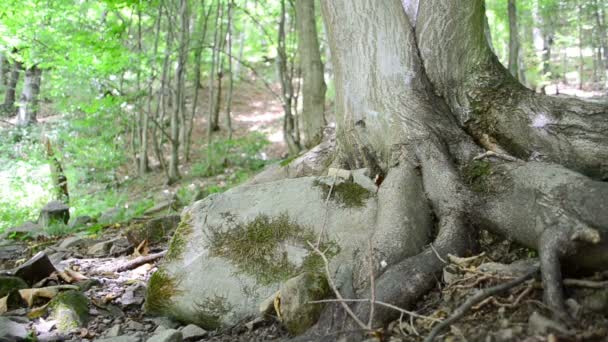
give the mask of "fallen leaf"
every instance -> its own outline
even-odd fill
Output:
[[[144,239],[137,247],[134,251],[134,256],[146,256],[149,252],[148,244],[148,240],[146,239]]]
[[[19,293],[23,299],[28,305],[28,307],[32,307],[35,299],[38,298],[44,298],[51,299],[55,296],[62,290],[78,290],[78,286],[68,285],[58,285],[56,286],[52,286],[40,288],[24,289],[19,290]]]

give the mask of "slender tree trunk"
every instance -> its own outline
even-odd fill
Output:
[[[193,122],[196,114],[196,110],[198,106],[199,94],[201,87],[201,68],[203,48],[206,39],[208,19],[214,4],[211,3],[207,11],[205,13],[205,0],[201,0],[201,12],[199,24],[199,29],[197,46],[195,47],[194,58],[195,62],[194,71],[195,80],[194,81],[194,92],[192,108],[185,144],[185,155],[186,161],[190,160],[191,139],[194,122]]]
[[[36,122],[37,113],[39,109],[38,105],[39,101],[40,86],[42,70],[35,65],[26,69],[23,88],[19,104],[17,122],[17,126],[26,126]]]
[[[228,69],[229,81],[228,92],[226,102],[226,115],[228,130],[228,139],[232,139],[233,131],[231,114],[232,107],[232,103],[234,84],[233,65],[232,58],[233,36],[233,16],[234,0],[230,0],[228,6],[228,10],[227,35],[228,43],[227,41],[228,61]]]
[[[171,116],[171,155],[169,167],[169,183],[173,183],[181,177],[179,171],[179,157],[180,135],[180,125],[186,124],[183,121],[185,110],[185,76],[189,41],[189,7],[188,0],[180,0],[179,12],[180,14],[180,37],[178,42],[179,46],[178,60],[176,74],[176,105]]]
[[[304,126],[305,140],[304,144],[308,149],[320,143],[323,135],[323,129],[326,124],[324,112],[326,87],[324,79],[324,70],[320,52],[315,16],[314,0],[296,0],[296,9],[298,40],[298,51],[300,55],[300,63],[302,71],[303,81],[303,96],[302,119]]]
[[[281,12],[279,21],[277,53],[277,67],[282,90],[282,102],[284,113],[284,120],[283,131],[284,139],[288,147],[290,156],[296,155],[300,152],[301,148],[296,138],[293,110],[292,106],[293,94],[293,88],[292,81],[288,74],[286,44],[286,32],[285,28],[287,12],[285,0],[281,0]]]
[[[13,61],[10,75],[7,86],[4,101],[4,106],[5,110],[9,111],[14,113],[14,110],[16,98],[16,90],[22,68],[22,63],[17,61]]]
[[[584,68],[583,45],[583,31],[582,22],[583,18],[582,7],[580,0],[577,0],[577,8],[578,18],[577,22],[578,32],[578,39],[579,61],[579,80],[578,88],[581,89],[583,88],[584,76]]]
[[[213,102],[214,106],[212,120],[212,131],[220,131],[219,120],[221,108],[223,78],[224,76],[224,58],[223,54],[226,40],[226,34],[224,31],[224,18],[225,12],[223,3],[220,1],[221,8],[220,15],[220,23],[217,28],[219,32],[217,44],[216,62],[215,63],[217,70],[215,75],[217,78],[217,86],[215,90],[215,98]]]
[[[157,78],[156,63],[152,63],[150,78],[148,82],[146,106],[146,110],[144,113],[142,124],[146,128],[142,133],[142,143],[140,152],[140,170],[144,167],[148,168],[149,162],[147,156],[148,154],[148,142],[149,122],[151,117],[154,122],[158,117],[160,103],[157,104],[156,109],[156,114],[153,116],[152,109],[152,104],[154,97],[154,84]],[[163,12],[162,9],[164,4],[160,3],[155,24],[155,30],[154,43],[152,55],[149,61],[156,61],[158,53],[159,41],[160,41]],[[152,142],[155,146],[157,142],[155,137],[156,125],[152,130]],[[141,158],[142,155],[147,157],[145,159]],[[159,98],[162,96],[160,93]],[[146,163],[143,166],[142,163]]]
[[[208,147],[208,153],[210,153],[210,146],[212,138],[212,133],[215,129],[216,123],[214,123],[215,97],[215,75],[217,64],[217,59],[219,52],[218,48],[220,36],[218,25],[222,12],[222,7],[221,0],[217,0],[216,4],[216,8],[214,30],[214,36],[212,52],[212,57],[209,78],[208,113],[207,137]]]
[[[139,142],[138,165],[138,169],[140,176],[148,172],[149,172],[148,143],[148,112],[144,109],[142,89],[141,88],[141,72],[142,46],[142,27],[141,20],[142,22],[141,4],[139,4],[137,11],[138,18],[137,37],[138,37],[137,44],[137,49],[139,57],[138,59],[137,82],[137,101],[139,137]]]
[[[520,48],[519,33],[517,21],[517,15],[516,0],[508,0],[508,7],[509,29],[509,53],[508,68],[511,74],[518,80],[520,75],[519,70]]]

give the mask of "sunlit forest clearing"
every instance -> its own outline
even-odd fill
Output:
[[[5,0],[0,3],[0,340],[55,341],[284,341],[412,341],[427,340],[511,341],[602,340],[608,337],[608,3],[601,0],[137,0],[71,1]]]

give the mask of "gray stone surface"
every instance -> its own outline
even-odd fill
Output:
[[[193,324],[190,324],[180,329],[184,341],[197,340],[202,338],[206,336],[207,335],[207,331],[202,328],[198,326]]]
[[[8,317],[4,317],[0,316],[0,342],[9,342],[21,340],[25,339],[28,333],[27,328],[27,324],[20,323],[15,321]]]
[[[31,258],[26,262],[17,268],[14,272],[15,276],[22,278],[27,284],[32,285],[41,280],[47,277],[51,274],[56,271],[55,267],[47,256],[44,252],[39,252]]]
[[[96,342],[140,342],[141,338],[137,336],[127,335],[120,335],[122,336],[103,338],[93,340]]]
[[[28,221],[20,225],[9,228],[4,231],[0,237],[0,238],[5,239],[12,237],[17,238],[21,238],[27,235],[34,237],[38,236],[42,232],[42,228],[39,224],[29,221]]]
[[[216,300],[222,301],[222,313],[214,316],[222,325],[229,325],[248,317],[257,315],[259,304],[277,291],[282,282],[261,283],[255,276],[241,272],[234,261],[227,257],[209,256],[212,232],[225,232],[234,228],[235,223],[248,224],[261,214],[274,218],[286,213],[290,220],[316,234],[322,230],[326,209],[327,215],[325,229],[326,241],[331,241],[339,247],[339,253],[331,259],[331,271],[339,287],[352,281],[355,254],[367,252],[367,242],[376,225],[377,202],[373,191],[362,207],[350,208],[331,200],[326,205],[323,193],[314,181],[331,182],[332,178],[305,177],[233,188],[225,193],[210,196],[185,209],[182,215],[182,227],[178,228],[172,242],[177,238],[183,249],[178,251],[177,257],[171,257],[171,249],[161,268],[170,277],[179,280],[167,312],[177,312],[182,320],[190,320],[206,329],[215,328],[196,319],[208,311],[207,304]],[[278,246],[291,262],[297,262],[298,268],[303,260],[302,251],[308,256],[314,254],[305,243],[295,243],[291,241]],[[404,252],[396,246],[394,250],[384,250],[387,255]],[[374,189],[368,178],[364,188]],[[379,241],[384,237],[378,236]]]
[[[44,206],[41,210],[38,220],[38,224],[42,227],[47,227],[51,224],[55,223],[59,223],[68,224],[70,216],[69,213],[69,206],[59,201],[51,201]]]
[[[148,342],[182,342],[182,334],[180,331],[173,329],[167,329],[169,330],[164,330],[153,336],[146,341]]]

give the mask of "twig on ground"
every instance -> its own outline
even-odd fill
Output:
[[[374,266],[373,259],[373,251],[371,238],[368,242],[369,256],[369,263],[370,271],[369,269],[370,283],[370,292],[371,296],[370,301],[370,312],[368,322],[368,327],[371,331],[372,327],[374,315],[375,292]]]
[[[461,305],[446,319],[434,327],[425,340],[427,342],[433,341],[438,334],[444,329],[459,319],[470,309],[476,304],[487,298],[505,291],[516,286],[533,277],[538,272],[539,268],[535,267],[534,269],[520,277],[505,283],[478,291]]]
[[[111,271],[116,272],[122,272],[133,269],[139,266],[149,262],[154,261],[164,256],[168,252],[166,251],[165,251],[145,256],[139,257],[128,262],[122,265],[116,267]]]
[[[608,288],[608,281],[596,281],[590,280],[576,279],[572,279],[568,278],[563,280],[563,284],[566,286],[591,288],[595,289]]]
[[[322,258],[324,263],[327,280],[334,293],[344,309],[347,313],[357,324],[361,329],[368,331],[366,326],[354,313],[348,305],[337,288],[333,280],[329,267],[329,262],[327,258],[324,253],[320,251],[317,247],[308,242],[309,246]]]
[[[382,301],[377,301],[373,302],[377,305],[383,306],[408,315],[415,317],[432,321],[437,323],[441,323],[441,320],[427,316],[422,315],[415,312],[409,311],[401,308],[392,304],[387,303]],[[370,299],[365,298],[361,299],[349,299],[339,298],[337,299],[328,299],[312,301],[308,302],[313,304],[318,303],[333,303],[362,302],[370,302]]]
[[[480,160],[485,158],[494,157],[508,161],[518,161],[518,159],[512,156],[506,154],[494,152],[495,151],[488,151],[486,152],[481,154],[473,158],[473,160]]]
[[[333,180],[327,195],[325,202],[325,209],[323,222],[321,230],[318,236],[317,242],[316,243],[316,247],[319,248],[320,246],[321,241],[325,232],[326,227],[329,208],[328,207],[328,203],[332,193],[335,184],[337,179],[337,175],[334,175]]]

